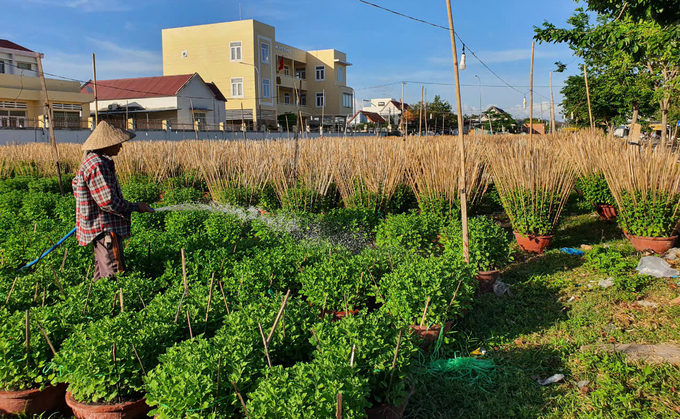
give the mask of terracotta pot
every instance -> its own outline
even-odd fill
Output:
[[[476,276],[479,286],[480,291],[485,292],[493,292],[493,286],[496,282],[498,278],[499,274],[499,270],[494,270],[490,271],[480,271]]]
[[[413,332],[419,338],[421,338],[424,344],[428,344],[433,342],[437,340],[440,334],[442,327],[441,325],[427,326],[411,325],[410,327]],[[447,321],[444,326],[444,333],[450,331],[453,323],[453,321]]]
[[[617,218],[617,210],[614,206],[607,204],[596,204],[596,211],[599,216],[600,215],[601,219],[606,220],[613,220]]]
[[[644,237],[636,236],[625,233],[626,236],[633,246],[638,251],[643,251],[650,250],[658,254],[663,254],[672,248],[678,236],[666,237]]]
[[[45,412],[54,412],[64,408],[64,396],[66,392],[66,385],[60,385],[58,386],[48,386],[42,391],[37,389],[17,391],[0,391],[0,416],[6,415],[13,416],[20,414],[31,415],[38,415]]]
[[[115,404],[86,404],[75,401],[70,392],[66,392],[66,404],[73,410],[74,416],[78,419],[139,419],[146,418],[148,413],[152,409],[146,403],[145,399]]]
[[[539,236],[531,235],[524,236],[517,232],[513,232],[517,242],[521,249],[528,252],[533,253],[541,254],[549,246],[551,242],[554,237],[554,235]]]
[[[342,311],[338,311],[322,310],[320,317],[324,317],[328,314],[332,314],[332,321],[336,321],[340,320],[349,315],[357,315],[359,312],[359,310],[353,310],[348,312]]]

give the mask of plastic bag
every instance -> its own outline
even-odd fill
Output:
[[[639,274],[653,276],[658,278],[671,277],[677,277],[680,273],[676,270],[671,268],[669,264],[664,259],[654,256],[647,256],[640,259],[637,269]]]

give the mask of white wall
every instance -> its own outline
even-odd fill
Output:
[[[206,113],[206,117],[208,125],[216,125],[225,120],[225,103],[221,101],[214,99],[212,92],[198,76],[195,76],[184,88],[180,90],[177,100],[179,109],[178,114],[179,123],[191,124],[193,120],[191,113],[192,104],[194,109],[209,109],[210,111]]]

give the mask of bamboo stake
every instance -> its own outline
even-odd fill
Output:
[[[591,130],[594,130],[594,124],[591,106],[591,102],[590,98],[588,80],[587,71],[587,67],[584,63],[583,69],[584,67],[584,73],[585,83],[587,98],[589,115]]]
[[[55,281],[59,289],[62,296],[66,297],[65,293],[59,280],[56,272],[52,266],[50,264],[49,266],[54,276]]]
[[[244,413],[246,417],[249,417],[248,411],[246,405],[242,396],[237,387],[236,383],[233,381],[231,381],[231,383],[244,410]]]
[[[336,406],[336,419],[342,419],[342,393],[338,393],[337,395]]]
[[[552,75],[552,71],[550,71],[550,84],[551,106],[551,134],[555,135],[556,127],[556,121],[555,112],[554,101],[553,90]]]
[[[186,315],[189,331],[191,340],[192,338],[193,340],[193,334],[190,319],[190,315],[188,310],[186,310]]]
[[[217,401],[219,397],[220,378],[221,366],[221,362],[222,356],[221,353],[218,359],[217,371],[216,388],[215,400]],[[215,413],[217,409],[217,403],[215,403],[213,411]]]
[[[35,290],[34,294],[33,303],[36,303],[38,298],[39,292],[39,280],[36,280]]]
[[[424,86],[425,85],[421,86],[421,99],[419,117],[419,133],[418,137],[420,138],[422,134],[422,121],[423,117],[424,97]]]
[[[352,348],[350,362],[350,367],[354,367],[354,362],[355,356],[356,346],[354,343]]]
[[[94,95],[95,113],[95,125],[94,123],[95,129],[98,124],[98,106],[97,83],[97,77],[96,68],[95,55],[96,54],[92,53],[93,78],[93,91]],[[127,126],[127,118],[126,120],[126,128]]]
[[[84,308],[82,314],[83,314],[86,312],[92,287],[94,283],[94,280],[91,280],[89,285],[85,303]]]
[[[402,336],[403,330],[400,330],[398,337],[397,346],[396,344],[395,353],[393,359],[390,375],[390,380],[388,385],[388,389],[390,388],[393,380],[394,370],[396,368],[396,364],[398,359],[398,355],[402,338]]]
[[[185,253],[183,247],[181,250],[182,274],[183,272],[184,296],[188,296],[188,283],[186,271]]]
[[[117,380],[116,385],[118,392],[118,398],[120,402],[120,374],[118,370],[117,363],[116,350],[116,346],[115,341],[112,345],[112,357],[114,365],[115,370],[117,375]]]
[[[62,262],[60,269],[60,271],[63,271],[65,266],[66,261],[68,253],[68,248],[65,248],[64,254]]]
[[[18,277],[14,277],[16,278],[14,279],[11,287],[7,297],[6,299],[5,306],[7,306],[9,302],[11,296],[15,287],[15,285],[18,279]]]
[[[133,350],[138,361],[142,370],[143,374],[144,375],[146,376],[147,374],[144,367],[140,357],[134,343],[131,343]]]
[[[30,330],[30,309],[26,309],[25,314],[25,342],[27,357],[27,362],[26,360],[27,365],[27,367],[30,359],[30,339],[31,335]]]
[[[267,337],[266,341],[267,345],[272,341],[273,335],[278,324],[281,319],[291,292],[290,288],[284,297],[282,304],[272,327],[268,336]]]
[[[146,305],[140,292],[138,290],[138,295],[144,309],[145,307],[146,309]]]
[[[424,311],[421,319],[420,326],[422,328],[425,322],[426,318],[426,316],[430,301],[430,297],[427,297]]]
[[[124,311],[124,304],[123,291],[121,287],[119,290],[120,313],[121,312],[122,314]]]
[[[312,326],[311,331],[313,336],[315,340],[317,348],[320,353],[322,352],[320,345],[319,339],[318,338],[313,327]]]
[[[180,302],[177,309],[174,321],[174,324],[177,324],[178,319],[185,296],[183,295],[180,300]]]
[[[218,285],[219,285],[225,307],[227,314],[230,314],[226,298],[221,281],[218,281]]]
[[[259,332],[260,332],[262,338],[265,351],[265,354],[268,364],[269,367],[272,368],[272,366],[269,355],[268,349],[268,345],[262,329],[261,323],[258,323]]]
[[[214,284],[215,273],[213,271],[211,278],[209,293],[208,303],[207,304],[205,320],[204,333],[206,333],[207,329],[208,320],[209,316],[209,312],[211,303],[212,296]]]
[[[49,347],[53,355],[56,355],[56,351],[49,338],[45,331],[40,322],[36,319],[36,323],[37,323],[42,335],[48,344]]]
[[[454,73],[456,88],[456,95],[458,114],[458,125],[461,168],[460,169],[459,183],[461,210],[462,226],[463,255],[466,262],[469,263],[468,215],[467,214],[467,198],[465,170],[465,149],[464,132],[460,86],[457,51],[456,45],[452,11],[451,0],[446,0],[448,14],[454,69]]]

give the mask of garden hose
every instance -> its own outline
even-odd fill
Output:
[[[21,271],[32,266],[36,264],[54,250],[59,246],[67,239],[76,232],[76,228],[74,228],[68,233],[49,249],[46,251],[39,257],[33,261],[23,267],[18,269],[17,272]]]

